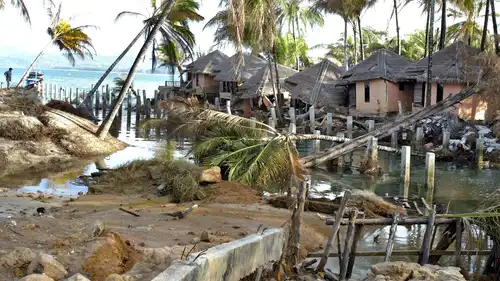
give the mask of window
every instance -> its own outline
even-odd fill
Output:
[[[399,83],[399,91],[404,91],[405,90],[404,83]]]
[[[438,83],[437,86],[437,90],[436,103],[437,103],[443,100],[444,94],[444,85],[440,83]]]
[[[364,86],[365,102],[368,103],[370,102],[370,82],[365,82]]]

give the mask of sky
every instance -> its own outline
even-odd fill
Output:
[[[115,23],[115,18],[118,13],[125,10],[148,13],[149,0],[63,0],[62,17],[66,19],[71,18],[71,25],[94,25],[100,27],[95,30],[87,30],[92,39],[97,55],[116,56],[125,48],[141,29],[141,18],[125,18]],[[46,29],[49,24],[49,20],[41,0],[24,0],[30,12],[32,24],[31,26],[20,17],[18,10],[7,6],[0,14],[0,54],[4,55],[29,54],[36,54],[42,50],[49,40]],[[361,18],[362,27],[372,27],[378,30],[387,30],[390,35],[395,35],[396,29],[394,19],[389,22],[392,11],[393,0],[382,0],[372,8],[364,13]],[[191,24],[191,28],[196,37],[197,47],[202,51],[209,52],[213,46],[213,29],[203,29],[206,22],[217,13],[219,0],[201,0],[200,14],[205,17],[205,21]],[[316,27],[312,30],[306,30],[306,41],[310,47],[319,44],[336,42],[345,25],[339,16],[329,15],[325,18],[325,27]],[[416,30],[425,28],[425,18],[417,4],[412,1],[400,13],[400,26],[402,35],[408,34]],[[234,49],[230,46],[220,49],[228,55],[233,55]],[[324,52],[320,50],[315,50],[310,53],[313,57],[322,56]],[[54,47],[50,47],[46,53],[56,53],[59,51]],[[132,50],[137,52],[141,46],[137,46]],[[12,38],[12,40],[3,40],[6,38]],[[57,4],[59,0],[54,0]]]

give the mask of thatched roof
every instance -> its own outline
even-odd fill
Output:
[[[226,55],[218,50],[212,52],[199,58],[186,66],[186,70],[193,73],[197,73],[214,75],[219,72],[220,72],[222,68],[227,62],[230,58]]]
[[[412,63],[413,61],[389,50],[381,49],[374,52],[373,54],[350,69],[344,74],[341,81],[339,81],[339,85],[344,85],[353,83],[359,81],[363,81],[379,79],[383,79],[394,82],[398,82],[400,78],[404,76],[404,69]]]
[[[215,80],[222,81],[245,82],[258,72],[262,67],[267,65],[267,61],[258,57],[254,56],[250,54],[244,54],[243,57],[244,64],[239,67],[238,72],[235,73],[234,68],[236,64],[237,56],[235,53],[229,60],[224,62],[219,73],[215,76]]]
[[[239,97],[242,99],[246,99],[255,98],[259,96],[269,96],[274,94],[273,89],[273,84],[276,80],[276,72],[274,67],[272,67],[272,71],[270,71],[268,65],[261,67],[256,74],[251,77],[241,86],[240,91],[243,94]],[[282,86],[286,78],[297,73],[297,71],[291,68],[280,65],[277,66],[280,80],[280,83]],[[271,80],[271,73],[273,78]]]
[[[318,98],[316,102],[318,106],[337,105],[341,105],[345,103],[345,94],[342,89],[334,87],[338,80],[344,74],[344,69],[327,60],[323,60],[323,61],[301,71],[285,79],[284,88],[288,90],[291,94],[291,98],[298,99],[308,104],[311,104],[311,95],[322,66],[323,64],[327,68],[320,90]]]
[[[454,83],[467,82],[467,79],[464,70],[466,66],[466,60],[472,56],[479,54],[480,50],[472,47],[460,41],[458,41],[433,54],[432,57],[432,73],[431,81]],[[426,57],[408,66],[405,70],[405,79],[414,79],[419,82],[423,82],[427,81],[427,76],[428,58]]]

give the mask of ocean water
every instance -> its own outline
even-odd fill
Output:
[[[59,88],[63,87],[76,89],[77,88],[88,91],[91,87],[91,85],[96,83],[105,71],[96,71],[78,70],[66,69],[62,70],[56,69],[35,69],[35,70],[44,74],[44,82],[48,85],[55,85]],[[179,77],[178,74],[159,74],[137,73],[134,80],[133,85],[134,89],[146,90],[147,96],[152,98],[154,94],[154,90],[157,90],[159,86],[164,86],[166,81],[179,81]],[[110,88],[114,87],[113,79],[117,77],[126,77],[128,73],[120,72],[111,72],[102,85],[109,84]],[[13,76],[12,80],[14,84],[18,82],[25,70],[26,69],[13,69]],[[1,74],[0,81],[6,83],[3,74],[7,69],[2,69],[0,72]]]

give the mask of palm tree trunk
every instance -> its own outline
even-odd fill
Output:
[[[446,29],[447,31],[446,18],[447,3],[446,1],[448,0],[442,0],[441,11],[441,22],[439,46],[439,50],[443,49],[445,45],[446,37]]]
[[[99,139],[104,140],[107,135],[112,123],[118,112],[121,108],[122,103],[128,90],[131,85],[134,78],[137,70],[147,51],[151,45],[155,38],[156,34],[160,28],[162,23],[166,18],[172,6],[173,0],[168,0],[168,2],[164,2],[163,10],[147,39],[143,45],[136,58],[133,64],[125,81],[124,85],[121,89],[116,103],[110,113],[108,114],[96,133]]]
[[[362,31],[360,18],[358,15],[357,19],[359,32],[360,50],[360,59],[363,60],[365,59],[364,52],[364,44],[362,35]]]
[[[498,30],[496,18],[495,6],[494,1],[496,0],[491,0],[490,4],[491,6],[491,11],[494,34],[495,50],[495,51],[497,55],[500,55],[500,46],[499,42],[500,38],[498,38]]]
[[[429,53],[428,57],[427,76],[427,87],[425,101],[425,106],[429,107],[431,105],[432,89],[432,62],[434,31],[434,12],[435,0],[431,0],[430,2],[429,17],[429,28],[428,32],[429,36],[428,43],[429,41]]]
[[[430,15],[431,14],[427,13],[426,25],[425,34],[426,38],[425,39],[425,46],[424,57],[428,55],[429,47],[428,41],[429,37],[429,23]],[[428,1],[430,0],[426,0]]]
[[[116,66],[121,60],[142,36],[147,27],[145,26],[140,32],[120,55],[108,68],[88,94],[87,94],[82,102],[77,107],[77,108],[82,106],[85,102],[88,99],[92,97],[99,88],[102,83],[113,70]]]
[[[398,54],[401,55],[401,42],[400,31],[398,14],[397,1],[398,0],[394,0],[393,3],[393,8],[395,17],[397,36],[397,44]]]
[[[281,96],[280,80],[278,70],[277,62],[276,58],[273,53],[268,55],[270,73],[271,77],[271,81],[273,81],[273,76],[271,67],[271,63],[270,59],[272,58],[274,65],[275,72],[276,76],[276,92],[274,92],[274,96],[276,104],[276,112],[280,125],[283,125],[283,118],[281,113],[282,111],[283,105],[282,101],[277,97]]]
[[[354,60],[354,64],[355,66],[358,62],[357,47],[357,28],[355,23],[353,21],[352,25],[353,31],[353,39],[354,43],[353,50]]]
[[[21,87],[23,82],[25,81],[31,71],[38,62],[43,55],[48,46],[52,44],[54,42],[54,38],[47,43],[47,44],[37,56],[30,65],[21,78],[16,87]]]
[[[345,24],[344,31],[344,47],[344,62],[345,70],[347,71],[349,66],[348,65],[347,45],[347,39],[348,25],[348,21],[346,17],[344,17],[344,26]]]
[[[489,13],[489,7],[490,1],[488,0],[486,0],[485,14],[484,18],[484,22],[482,36],[481,41],[480,50],[483,51],[485,50],[485,46],[487,38],[488,23]]]
[[[299,70],[299,58],[297,52],[297,44],[295,30],[295,24],[296,23],[292,22],[292,34],[294,45],[295,60],[296,70]]]

